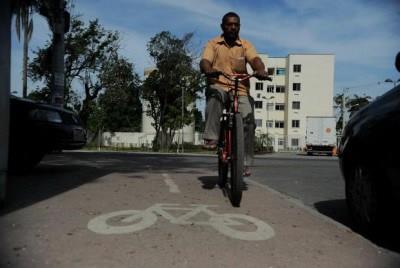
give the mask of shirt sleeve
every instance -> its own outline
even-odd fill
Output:
[[[214,46],[212,42],[210,41],[208,41],[204,48],[202,56],[202,59],[208,60],[211,63],[213,63],[215,54],[214,50]]]
[[[251,62],[254,58],[258,57],[257,51],[256,50],[254,46],[249,42],[245,42],[244,46],[245,50],[245,54],[246,60],[247,62]]]

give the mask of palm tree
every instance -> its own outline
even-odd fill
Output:
[[[33,28],[33,19],[32,21],[33,7],[36,2],[29,0],[25,1],[15,1],[19,2],[15,9],[16,21],[15,19],[16,25],[16,29],[18,40],[20,40],[21,30],[23,31],[23,73],[22,77],[23,85],[23,97],[26,98],[27,96],[27,76],[28,54],[28,50],[29,42],[32,36]]]

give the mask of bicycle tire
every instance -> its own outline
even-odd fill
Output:
[[[211,217],[212,226],[218,231],[223,234],[232,238],[237,239],[251,241],[257,241],[266,240],[272,238],[275,234],[274,230],[271,226],[264,222],[258,219],[251,216],[239,214],[226,213]],[[241,229],[241,225],[249,225],[253,226],[252,230],[245,230]],[[234,228],[238,226],[240,228]]]
[[[218,157],[218,184],[221,188],[225,187],[227,181],[228,171],[228,164],[223,162],[221,152]]]
[[[157,220],[157,216],[150,212],[143,211],[137,210],[125,210],[121,211],[117,211],[97,216],[88,222],[88,229],[94,232],[102,234],[120,234],[131,233],[139,231],[144,229],[154,224]],[[109,223],[110,219],[121,217],[120,218],[119,223],[129,223],[126,225],[113,225]],[[128,224],[133,222],[133,224]]]
[[[227,127],[225,119],[224,118],[221,122],[219,137],[218,146],[218,182],[217,182],[220,188],[225,188],[227,182],[228,176],[228,168],[229,166],[226,160],[225,158],[224,160],[224,155],[226,151],[226,147],[229,142],[226,138],[227,138],[226,135]]]
[[[239,207],[242,198],[243,182],[244,156],[244,138],[243,121],[241,115],[238,113],[234,115],[233,120],[232,139],[231,143],[232,149],[231,163],[230,181],[230,188],[231,202],[234,207]]]

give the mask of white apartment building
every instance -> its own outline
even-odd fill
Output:
[[[306,121],[306,116],[333,116],[334,54],[290,54],[286,57],[269,57],[265,54],[260,55],[273,81],[259,81],[255,78],[251,79],[250,93],[253,97],[255,102],[256,135],[264,134],[268,134],[275,151],[284,150],[297,150],[305,147]]]

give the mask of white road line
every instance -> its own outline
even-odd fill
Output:
[[[172,180],[168,174],[162,174],[165,179],[164,180],[164,181],[169,188],[169,191],[172,193],[180,193],[180,191],[176,183]]]

